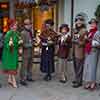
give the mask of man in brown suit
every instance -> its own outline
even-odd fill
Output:
[[[23,55],[22,66],[20,71],[20,75],[21,81],[20,79],[20,84],[26,86],[27,85],[27,81],[30,82],[32,82],[33,81],[32,76],[32,57],[33,43],[33,38],[32,29],[32,25],[30,19],[26,18],[25,20],[24,18],[24,28],[22,32],[21,31],[21,35],[23,40]]]
[[[82,82],[83,72],[84,59],[85,55],[84,48],[85,44],[86,32],[85,20],[83,16],[82,15],[78,15],[77,17],[76,15],[75,22],[75,31],[73,33],[73,44],[74,58],[74,63],[75,77],[75,81],[73,81],[73,86],[74,88],[78,88],[78,87],[82,86]]]

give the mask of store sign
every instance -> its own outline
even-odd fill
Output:
[[[8,9],[8,3],[0,3],[0,8],[3,9]]]
[[[20,4],[22,2],[28,4],[35,3],[35,0],[19,0]]]
[[[8,16],[9,14],[8,7],[9,9],[8,3],[0,3],[0,17]]]

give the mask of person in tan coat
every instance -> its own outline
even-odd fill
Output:
[[[73,44],[74,58],[74,63],[75,77],[75,81],[73,81],[73,86],[74,88],[78,88],[78,87],[82,86],[82,82],[83,72],[84,59],[85,55],[84,49],[85,45],[85,41],[87,37],[87,32],[86,28],[85,21],[84,17],[80,15],[78,15],[75,19],[75,29],[73,33]]]
[[[58,51],[57,56],[58,54],[58,60],[60,75],[60,82],[62,83],[66,83],[67,81],[67,71],[66,73],[67,69],[67,60],[69,55],[71,44],[71,34],[69,32],[69,26],[66,24],[62,24],[59,29],[60,31],[60,35],[58,41],[59,48]]]

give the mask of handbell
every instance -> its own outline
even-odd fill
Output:
[[[11,46],[10,44],[10,51],[13,52],[13,48],[14,50],[13,45],[13,40],[11,36],[9,43],[10,41]]]

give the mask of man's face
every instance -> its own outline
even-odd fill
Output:
[[[32,24],[30,20],[28,19],[27,18],[24,22],[24,27],[29,30],[33,29],[32,28]]]
[[[81,27],[84,23],[84,21],[79,19],[76,21],[76,25],[79,27]]]

